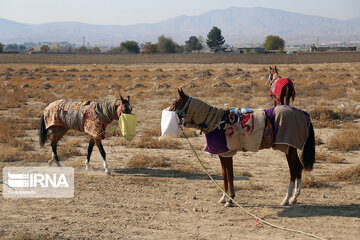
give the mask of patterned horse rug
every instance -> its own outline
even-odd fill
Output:
[[[236,123],[230,124],[225,120],[230,118],[225,110],[213,107],[193,97],[188,108],[184,123],[185,127],[196,127],[198,126],[204,130],[207,144],[206,143],[205,151],[225,157],[230,157],[235,155],[239,151],[251,151],[255,152],[261,149],[273,147],[275,149],[287,153],[289,146],[302,150],[308,137],[310,121],[310,116],[305,112],[293,107],[280,105],[274,108],[263,110],[255,110],[252,112],[241,115]]]
[[[280,102],[281,100],[281,94],[282,88],[288,84],[290,84],[294,90],[293,96],[294,95],[295,97],[295,89],[293,85],[293,83],[290,79],[286,78],[277,78],[271,85],[269,95],[277,101],[275,102]]]
[[[63,126],[67,128],[76,130],[84,132],[102,141],[105,137],[105,131],[106,127],[113,119],[118,120],[119,118],[116,111],[116,101],[108,102],[91,102],[87,101],[83,102],[77,102],[61,99],[63,100],[58,100],[50,104],[45,108],[44,113],[44,117],[46,129],[52,126]]]

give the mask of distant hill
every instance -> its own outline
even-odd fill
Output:
[[[192,35],[198,36],[202,35],[205,39],[207,34],[213,26],[220,27],[227,44],[237,44],[263,42],[266,36],[270,34],[278,35],[286,40],[287,44],[324,42],[337,41],[360,41],[360,18],[349,20],[339,20],[335,19],[301,14],[274,9],[260,8],[245,8],[234,7],[226,9],[210,11],[198,16],[180,16],[172,18],[153,24],[139,24],[123,26],[119,25],[96,25],[74,22],[62,22],[39,24],[27,24],[15,22],[0,18],[0,42],[8,43],[17,42],[19,43],[33,41],[33,42],[44,41],[67,41],[77,43],[81,43],[84,36],[89,43],[96,44],[118,45],[121,41],[130,40],[134,40],[140,42],[156,42],[158,36],[163,35],[171,37],[181,45]]]

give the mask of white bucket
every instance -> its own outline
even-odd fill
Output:
[[[163,109],[162,113],[161,122],[161,129],[162,135],[158,138],[161,139],[165,137],[177,137],[177,136],[179,129],[179,123],[180,121],[178,116],[175,111],[169,111],[168,108],[167,109]]]

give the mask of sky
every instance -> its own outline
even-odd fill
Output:
[[[247,8],[260,7],[278,9],[293,12],[339,19],[346,20],[356,18],[360,18],[360,0],[175,0],[73,0],[0,0],[0,18],[3,18],[23,23],[34,24],[53,22],[73,21],[78,22],[101,25],[128,25],[142,23],[152,23],[159,22],[174,17],[182,15],[194,16],[199,15],[211,10],[233,7],[243,7]]]

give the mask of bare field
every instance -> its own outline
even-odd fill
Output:
[[[335,63],[359,62],[360,58],[360,51],[355,51],[351,52],[328,52],[306,53],[284,54],[236,54],[224,53],[210,54],[0,54],[0,63],[6,64],[11,63],[16,63],[27,64],[31,63],[36,64],[165,64],[169,63],[178,64],[219,64],[226,63],[259,64],[306,64]]]
[[[179,87],[183,87],[184,91],[217,107],[225,105],[266,109],[272,106],[272,101],[268,96],[268,89],[265,85],[269,65],[253,64],[97,64],[68,64],[2,63],[0,67],[0,133],[0,168],[7,166],[46,166],[52,154],[49,143],[43,148],[39,148],[38,131],[39,120],[45,106],[56,99],[67,98],[74,100],[112,100],[120,93],[124,96],[130,95],[134,111],[138,115],[137,136],[131,143],[111,132],[103,142],[112,176],[108,176],[103,172],[101,155],[94,149],[91,162],[94,170],[85,172],[84,162],[86,158],[88,138],[83,134],[71,131],[60,141],[59,154],[63,166],[75,167],[75,197],[70,199],[7,199],[1,197],[0,239],[209,239],[312,239],[307,236],[259,224],[239,208],[225,208],[218,203],[221,193],[205,174],[194,157],[184,138],[170,139],[160,143],[156,140],[160,133],[161,110],[170,105],[175,98]],[[239,153],[234,157],[236,200],[247,209],[270,223],[311,233],[326,239],[358,239],[360,230],[360,62],[348,63],[296,64],[279,64],[280,76],[292,78],[296,89],[296,98],[293,105],[311,113],[315,128],[317,159],[313,171],[304,173],[302,192],[296,205],[284,207],[278,206],[286,193],[289,176],[289,172],[285,156],[280,152],[272,150],[263,150],[256,153]],[[218,182],[222,184],[220,161],[216,156],[212,158],[204,152],[205,138],[194,130],[187,130],[187,134],[207,167]],[[108,129],[116,126],[115,121]]]

